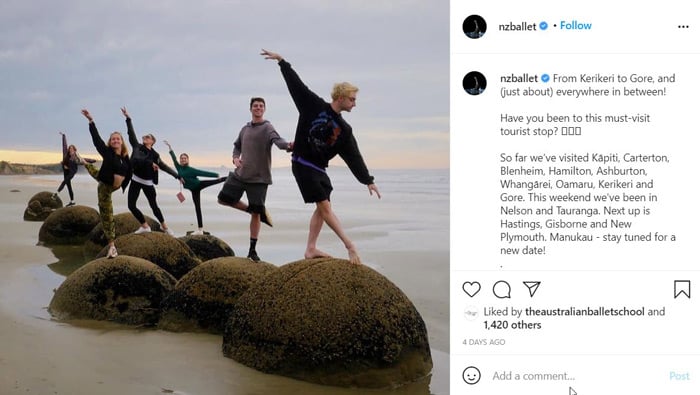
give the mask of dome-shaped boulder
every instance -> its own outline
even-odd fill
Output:
[[[104,234],[101,220],[89,233],[83,247],[83,254],[86,260],[92,260],[98,257],[98,253],[109,243]],[[132,233],[140,227],[139,221],[129,212],[117,214],[114,216],[115,224],[115,232],[117,237],[123,235]],[[153,231],[160,231],[160,224],[155,220],[145,215],[146,221],[150,226]]]
[[[39,233],[39,242],[48,245],[76,245],[84,243],[92,229],[100,222],[99,212],[91,207],[80,205],[75,205],[58,209],[54,211],[46,218],[41,227]]]
[[[119,256],[112,259],[104,258],[91,261],[68,276],[56,291],[49,305],[49,312],[59,320],[84,319],[107,320],[130,325],[156,325],[160,314],[160,306],[163,300],[174,288],[176,281],[170,274],[152,263],[140,258],[125,256]]]
[[[363,265],[352,265],[346,260],[331,258],[320,258],[294,262],[283,266],[266,276],[264,281],[251,286],[236,302],[224,330],[223,350],[225,355],[241,363],[264,372],[283,375],[321,384],[350,387],[379,388],[400,386],[423,378],[431,372],[432,362],[425,323],[411,302],[400,289],[379,273]]]
[[[188,245],[195,255],[199,257],[202,262],[221,257],[232,257],[236,255],[230,246],[222,240],[212,235],[207,234],[201,235],[190,235],[178,238]]]
[[[126,255],[143,258],[157,265],[178,279],[200,264],[201,262],[194,254],[190,248],[183,242],[165,233],[164,232],[152,232],[137,234],[131,233],[117,237],[115,244],[119,255]],[[107,255],[108,247],[105,246],[98,254],[99,258]]]
[[[43,221],[56,209],[63,207],[63,203],[58,195],[47,191],[42,191],[34,195],[29,199],[27,207],[24,212],[24,216],[23,217],[25,221]]]
[[[259,281],[271,272],[278,269],[275,265],[261,262],[254,262],[246,258],[232,257],[221,257],[204,262],[183,276],[177,283],[174,290],[163,302],[161,319],[159,323],[159,328],[172,331],[206,331],[218,334],[222,333],[232,305],[251,285]]]

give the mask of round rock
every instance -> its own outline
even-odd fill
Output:
[[[48,245],[78,245],[84,243],[92,229],[100,222],[99,213],[94,208],[81,205],[75,205],[58,209],[54,211],[46,218],[41,227],[39,233],[39,242]]]
[[[57,289],[49,305],[49,312],[59,320],[81,319],[108,320],[130,325],[155,325],[159,319],[161,302],[174,288],[176,281],[170,274],[152,263],[140,258],[124,256],[120,256],[113,259],[104,258],[92,261],[72,273]]]
[[[143,258],[157,265],[178,279],[200,264],[201,262],[194,254],[190,248],[183,242],[165,233],[164,232],[152,232],[137,234],[132,233],[120,236],[114,241],[119,255],[126,255]],[[107,255],[108,248],[106,245],[98,254],[99,258]]]
[[[204,262],[182,277],[177,283],[174,290],[163,302],[162,313],[159,328],[172,331],[204,331],[221,334],[228,318],[231,307],[246,290],[272,272],[278,269],[275,265],[261,262],[256,263],[246,258],[232,257],[222,257]]]
[[[234,252],[230,246],[222,240],[212,235],[208,235],[189,235],[178,238],[188,245],[195,255],[199,257],[201,261],[206,261],[222,257],[231,257],[235,256]]]
[[[60,198],[52,192],[42,191],[31,197],[25,210],[24,215],[24,221],[43,221],[56,209],[63,207],[63,203]]]
[[[346,260],[330,258],[295,261],[283,266],[266,276],[264,281],[251,286],[236,302],[224,330],[223,350],[225,355],[248,366],[265,372],[283,375],[321,384],[349,387],[376,388],[396,387],[424,378],[431,372],[432,362],[425,323],[412,303],[399,288],[379,273],[365,266],[351,264]]]
[[[108,243],[103,231],[101,220],[89,233],[83,247],[83,254],[86,260],[92,260],[98,257],[98,254]],[[117,237],[123,235],[132,233],[138,229],[140,225],[136,218],[129,212],[118,214],[114,216],[115,224],[115,232]],[[155,220],[145,215],[146,221],[154,232],[160,230],[160,224]]]

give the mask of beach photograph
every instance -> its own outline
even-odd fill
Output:
[[[2,136],[0,143],[0,395],[11,394],[418,394],[449,395],[449,268],[450,210],[448,48],[449,3],[426,4],[412,0],[345,5],[309,0],[247,4],[232,1],[174,2],[102,4],[71,0],[60,4],[7,1],[2,14],[0,55]],[[284,141],[294,142],[301,111],[286,80],[284,62],[289,62],[305,86],[330,104],[333,84],[346,81],[359,88],[342,110],[342,123],[350,126],[360,158],[341,152],[323,170],[333,185],[329,201],[347,237],[352,240],[365,270],[409,301],[424,325],[432,368],[426,376],[384,388],[331,385],[260,371],[231,357],[225,337],[205,331],[171,331],[155,325],[130,325],[107,319],[63,320],[48,307],[71,274],[100,260],[82,244],[62,245],[40,241],[44,217],[34,216],[36,194],[54,194],[58,205],[45,213],[80,208],[97,213],[102,210],[98,183],[81,163],[68,188],[64,187],[62,137],[98,169],[105,164],[93,141],[83,109],[88,109],[105,145],[114,130],[123,134],[130,155],[136,150],[127,138],[126,109],[139,140],[152,139],[164,166],[158,167],[157,202],[173,239],[204,232],[226,243],[236,257],[248,258],[249,263],[285,268],[304,259],[315,204],[305,203],[291,167],[300,160],[283,147],[271,146],[271,179],[264,205],[267,212],[255,243],[260,262],[251,257],[251,214],[218,203],[224,182],[201,190],[202,225],[198,223],[192,196],[165,167],[177,168],[168,151],[171,144],[175,157],[187,152],[191,166],[224,179],[242,165],[233,143],[254,115],[251,97],[265,98],[264,117]],[[350,266],[353,255],[326,223],[317,240],[318,249]],[[125,189],[112,192],[113,215],[132,218]],[[142,193],[136,205],[151,222],[156,216]],[[279,53],[283,63],[264,54]],[[365,165],[370,178],[357,171]],[[120,251],[119,262],[130,257]],[[359,325],[363,317],[349,317]]]

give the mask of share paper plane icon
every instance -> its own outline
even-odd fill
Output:
[[[527,287],[531,297],[535,296],[534,295],[537,291],[541,283],[541,281],[523,281],[523,284]]]

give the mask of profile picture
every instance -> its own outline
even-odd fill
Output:
[[[481,37],[485,34],[487,27],[485,20],[481,16],[477,15],[469,15],[463,22],[462,29],[466,36],[472,39],[477,39]]]
[[[466,74],[463,79],[462,84],[464,89],[468,94],[473,95],[478,95],[482,93],[485,89],[487,84],[486,79],[483,74],[477,71],[473,71]]]

